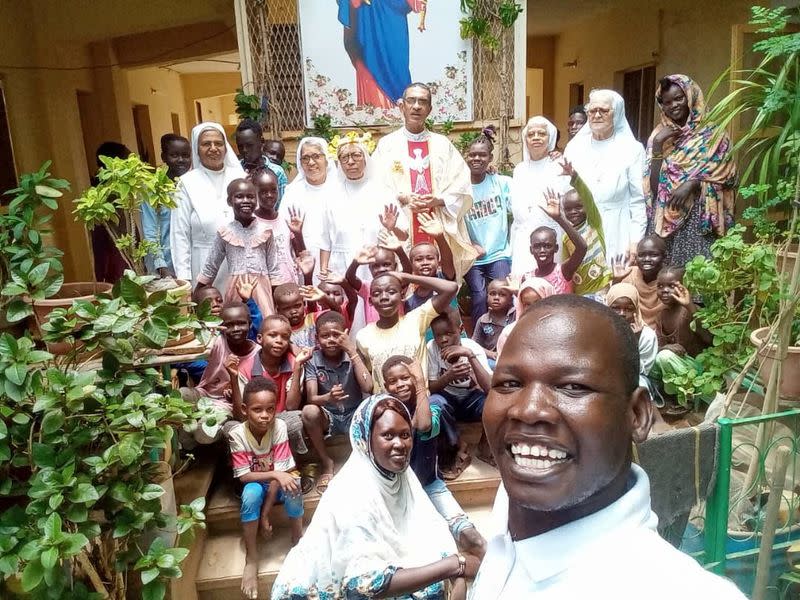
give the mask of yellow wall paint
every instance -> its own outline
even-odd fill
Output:
[[[668,2],[664,0],[619,0],[608,12],[595,15],[589,20],[565,28],[557,38],[554,61],[555,75],[555,123],[564,133],[569,109],[569,83],[584,83],[587,96],[591,88],[614,87],[619,78],[618,72],[655,62],[657,78],[673,73],[684,73],[694,78],[705,91],[730,63],[731,28],[734,24],[747,22],[752,0],[672,0]],[[578,59],[577,68],[562,67],[564,63]]]
[[[181,135],[188,136],[188,132],[182,84],[180,76],[177,72],[160,68],[147,68],[143,69],[131,69],[127,71],[128,84],[130,93],[130,99],[133,104],[143,104],[148,106],[150,115],[151,127],[151,133],[157,157],[156,161],[160,164],[160,139],[162,135],[173,131],[171,114],[175,112],[179,116]]]
[[[107,139],[122,141],[132,149],[136,147],[131,110],[133,96],[139,99],[139,81],[130,86],[128,72],[112,65],[116,63],[111,38],[145,31],[212,21],[234,24],[233,3],[228,0],[196,0],[190,3],[158,0],[107,0],[99,10],[97,2],[86,0],[39,0],[35,3],[0,0],[0,32],[0,65],[70,68],[66,70],[0,68],[4,84],[17,171],[21,174],[37,169],[44,160],[53,160],[52,173],[71,182],[72,191],[63,198],[54,219],[54,243],[64,251],[65,278],[69,281],[92,279],[90,248],[85,228],[73,220],[72,199],[89,185],[90,171],[94,173],[94,165],[87,161],[77,99],[77,91],[93,94],[91,101],[96,108],[92,130],[87,137],[94,142]],[[193,121],[187,119],[184,100],[180,97],[170,110],[182,116],[182,126],[188,130]],[[159,109],[150,111],[153,129],[171,128],[171,120],[165,125]],[[233,73],[236,84],[214,93],[232,93],[238,84],[238,74]]]
[[[194,104],[195,100],[226,95],[235,94],[236,89],[241,87],[241,76],[239,72],[220,72],[218,73],[201,73],[181,74],[181,80],[185,101],[185,113],[188,120],[189,130],[198,123]],[[220,124],[227,127],[227,121]],[[221,107],[218,111],[223,114]],[[223,119],[227,120],[226,114]]]

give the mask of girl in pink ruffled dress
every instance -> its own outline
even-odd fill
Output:
[[[198,288],[210,285],[214,280],[223,261],[227,259],[229,276],[223,298],[227,302],[241,300],[240,289],[252,290],[251,297],[264,317],[275,313],[274,309],[271,278],[280,281],[280,271],[278,267],[272,232],[270,228],[255,215],[257,204],[257,192],[253,183],[244,179],[236,179],[230,183],[227,189],[227,202],[233,208],[234,220],[219,229],[213,246],[206,263],[198,279]]]

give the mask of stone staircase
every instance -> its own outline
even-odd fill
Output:
[[[227,600],[240,597],[241,576],[245,561],[245,551],[240,532],[239,502],[234,493],[232,476],[228,467],[203,461],[183,476],[176,478],[176,493],[179,503],[187,503],[202,494],[207,497],[206,514],[207,529],[198,532],[189,555],[183,564],[183,578],[173,582],[170,592],[173,600]],[[447,484],[449,488],[480,531],[486,535],[486,526],[500,477],[496,469],[473,456],[472,463],[458,479]],[[274,534],[269,540],[259,540],[259,599],[266,599],[283,561],[290,548],[288,521],[281,505],[277,505],[269,512]],[[350,453],[349,441],[344,435],[328,440],[328,449],[339,467]],[[462,426],[462,436],[474,450],[480,437],[481,425],[477,423]],[[305,524],[309,523],[321,497],[313,490],[304,496]]]

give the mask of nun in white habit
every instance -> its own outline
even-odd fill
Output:
[[[328,203],[342,191],[335,172],[335,166],[327,157],[328,142],[320,137],[305,137],[299,142],[296,155],[298,175],[286,188],[279,210],[281,216],[285,221],[290,218],[289,208],[297,210],[304,216],[303,237],[306,248],[315,259],[314,284],[319,283],[320,257],[320,250],[331,251],[328,233],[326,215]]]
[[[190,281],[195,285],[210,252],[218,229],[233,219],[232,209],[227,202],[227,186],[232,180],[245,177],[245,173],[227,139],[221,125],[211,122],[203,122],[192,129],[191,141],[193,169],[180,178],[176,191],[177,207],[172,211],[170,227],[170,243],[176,277]],[[212,285],[221,290],[225,289],[228,275],[227,264],[223,263]]]
[[[345,136],[336,149],[339,171],[340,193],[331,199],[328,205],[327,218],[327,230],[330,252],[327,262],[323,253],[322,267],[335,273],[344,274],[359,249],[366,245],[378,246],[378,236],[383,227],[381,218],[386,208],[392,206],[397,217],[392,233],[401,241],[408,240],[408,221],[404,212],[376,172],[370,152],[369,141],[357,137],[349,138]],[[369,283],[372,277],[367,266],[361,266],[357,273],[362,282]]]
[[[565,155],[590,189],[602,217],[606,248],[607,260],[635,251],[636,244],[644,236],[647,222],[643,182],[645,170],[645,149],[633,136],[625,115],[624,99],[613,90],[592,90],[586,109],[588,122],[566,146]]]
[[[523,149],[523,160],[513,169],[512,184],[512,208],[513,222],[511,226],[510,237],[512,252],[511,274],[523,275],[536,269],[536,262],[530,250],[530,237],[532,232],[540,226],[551,227],[556,233],[556,239],[560,241],[563,237],[563,229],[542,210],[546,206],[545,193],[549,188],[562,195],[569,187],[569,178],[563,175],[561,166],[558,161],[549,156],[556,146],[557,129],[550,121],[540,115],[530,118],[522,131]],[[556,251],[557,261],[561,253]]]

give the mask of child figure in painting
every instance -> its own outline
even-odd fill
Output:
[[[558,248],[558,243],[556,231],[550,227],[542,226],[534,229],[530,237],[530,250],[537,263],[537,269],[523,277],[523,281],[530,277],[537,277],[548,281],[554,288],[557,294],[572,293],[573,289],[572,279],[583,261],[587,251],[587,243],[571,223],[565,217],[561,209],[560,200],[557,194],[552,189],[548,189],[545,194],[547,205],[541,209],[561,227],[575,249],[565,262],[560,264],[555,262],[555,255]]]
[[[272,529],[268,516],[269,510],[276,501],[282,502],[290,521],[292,545],[296,545],[302,534],[303,499],[300,487],[300,480],[290,448],[285,422],[276,418],[277,391],[275,384],[267,378],[259,377],[248,382],[244,389],[242,400],[247,420],[237,424],[228,434],[234,476],[242,486],[240,516],[246,551],[246,562],[242,578],[241,590],[245,598],[257,598],[257,572],[258,568],[257,535],[260,528],[265,538],[270,537]]]
[[[590,297],[601,302],[612,278],[611,270],[606,262],[602,218],[595,204],[590,190],[575,172],[570,163],[566,161],[562,165],[565,174],[571,177],[572,188],[565,193],[562,203],[564,216],[586,242],[587,248],[585,255],[572,278],[573,293]],[[565,233],[562,244],[563,257],[565,261],[575,253],[576,247]]]
[[[504,328],[514,322],[516,313],[513,304],[513,294],[505,285],[505,280],[497,279],[490,282],[488,286],[487,303],[488,311],[477,319],[474,325],[472,339],[480,345],[486,353],[490,366],[497,358],[497,343],[500,335]]]
[[[251,280],[255,278],[256,283],[252,291],[252,297],[263,316],[274,313],[271,278],[279,280],[281,276],[277,263],[272,232],[263,222],[256,218],[257,192],[254,184],[244,179],[237,179],[228,184],[228,204],[233,208],[234,221],[220,228],[207,261],[198,279],[197,288],[210,285],[214,280],[223,260],[227,260],[230,276],[225,294],[226,301],[238,300],[239,296],[236,287],[237,281],[246,276]]]
[[[698,372],[703,370],[694,358],[712,342],[711,336],[698,322],[694,323],[695,330],[691,329],[697,307],[692,301],[691,294],[682,283],[683,269],[676,267],[666,267],[659,272],[657,282],[659,298],[664,306],[658,317],[656,328],[659,350],[650,376],[661,384],[661,389],[665,392],[668,401],[675,401],[682,406],[687,405],[687,399],[670,381],[670,376],[691,370]]]

